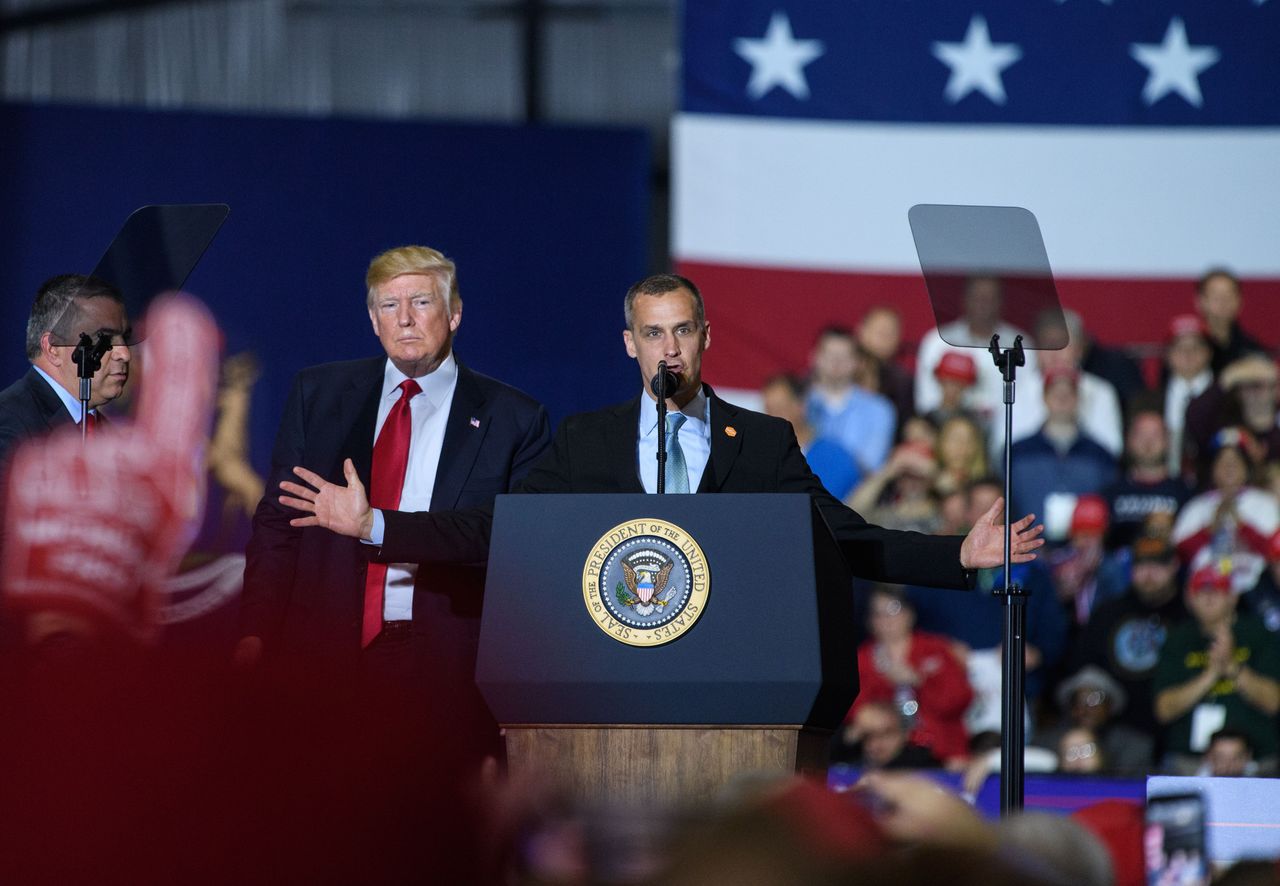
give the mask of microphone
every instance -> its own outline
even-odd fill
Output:
[[[658,365],[658,371],[651,380],[650,387],[655,396],[661,401],[670,396],[678,390],[680,383],[680,376],[668,370],[666,362],[661,360]]]

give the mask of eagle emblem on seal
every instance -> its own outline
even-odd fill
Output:
[[[664,558],[660,566],[650,558],[643,558],[649,562],[638,563],[634,566],[625,559],[621,561],[624,582],[629,593],[623,601],[627,606],[632,607],[638,615],[645,616],[652,614],[655,610],[665,607],[677,590],[674,585],[668,587],[669,576],[675,564],[672,560]]]

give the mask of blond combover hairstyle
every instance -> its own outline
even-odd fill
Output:
[[[370,263],[366,276],[367,306],[373,308],[375,288],[397,277],[408,274],[432,274],[443,284],[447,310],[450,314],[461,301],[457,282],[456,267],[453,262],[437,250],[423,246],[410,245],[389,249],[376,256]]]

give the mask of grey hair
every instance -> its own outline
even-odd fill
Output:
[[[76,274],[63,274],[48,279],[40,286],[34,299],[26,330],[26,354],[29,360],[36,360],[41,352],[41,342],[45,333],[53,331],[55,326],[79,298],[105,297],[123,305],[123,299],[119,290],[107,282],[91,276]]]

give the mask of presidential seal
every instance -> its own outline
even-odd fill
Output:
[[[678,638],[696,622],[704,611],[709,590],[709,574],[704,554],[694,539],[678,526],[658,519],[638,519],[614,526],[593,545],[583,569],[583,596],[588,612],[599,628],[618,641],[635,646],[657,646]]]

